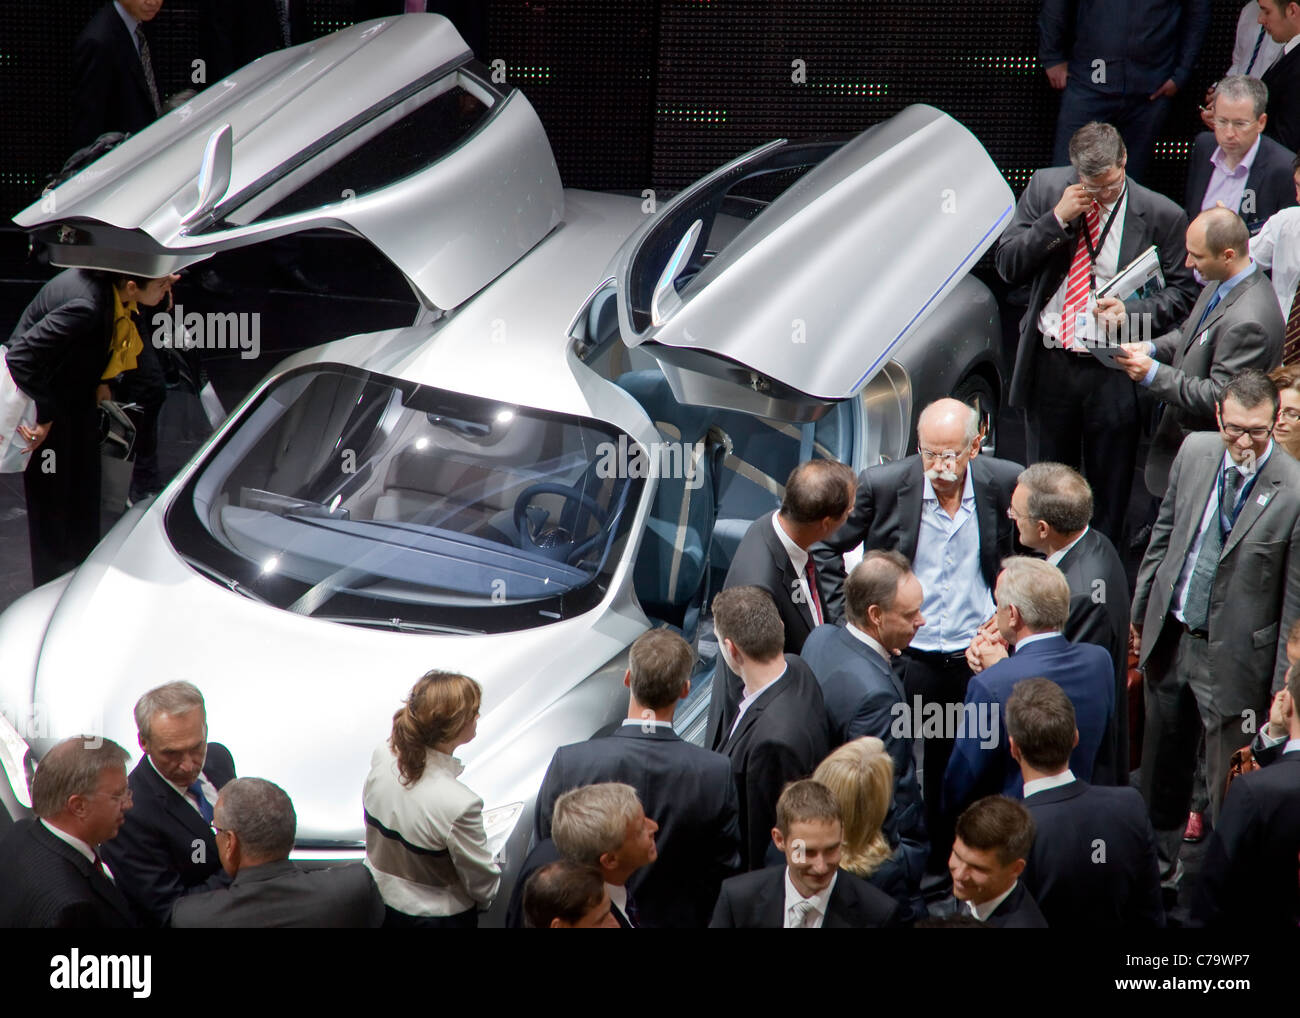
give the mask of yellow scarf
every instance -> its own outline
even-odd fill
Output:
[[[110,356],[108,364],[101,378],[106,380],[137,367],[137,358],[143,347],[143,342],[132,316],[137,307],[137,302],[133,301],[124,304],[116,287],[112,287],[114,298],[114,317],[113,330],[110,342]]]

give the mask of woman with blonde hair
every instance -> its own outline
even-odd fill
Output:
[[[432,670],[417,682],[403,706],[395,713],[390,737],[375,750],[362,795],[366,830],[366,861],[387,906],[386,926],[477,927],[477,912],[489,908],[500,887],[501,867],[487,847],[482,799],[458,780],[464,766],[451,754],[475,737],[482,696],[480,684],[464,675]]]
[[[1294,458],[1300,459],[1300,364],[1292,364],[1277,368],[1269,376],[1278,388],[1280,407],[1273,438]]]
[[[823,760],[813,775],[813,779],[826,786],[840,803],[843,822],[843,841],[840,860],[841,869],[867,880],[902,904],[905,922],[926,917],[926,911],[917,886],[909,880],[902,859],[902,845],[897,851],[891,847],[882,827],[893,800],[893,762],[879,737],[865,736],[842,745]]]

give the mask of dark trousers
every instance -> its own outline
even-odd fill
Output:
[[[136,368],[123,374],[120,382],[114,388],[114,398],[121,402],[140,404],[140,409],[128,414],[137,430],[134,449],[134,463],[129,496],[132,501],[138,501],[161,490],[163,485],[158,464],[158,418],[166,396],[166,383],[158,351],[152,346],[150,325],[144,324],[140,331],[145,344],[139,356]]]
[[[452,916],[413,916],[385,906],[384,928],[433,928],[437,929],[478,928],[478,913],[475,908]]]
[[[1138,448],[1138,416],[1135,384],[1122,372],[1106,367],[1096,358],[1051,348],[1040,359],[1035,387],[1026,406],[1028,462],[1057,461],[1080,470],[1093,488],[1094,510],[1091,526],[1105,534],[1117,548],[1122,547],[1122,534],[1132,487]]]
[[[98,411],[92,396],[85,406],[54,418],[45,442],[33,452],[24,473],[24,480],[33,584],[40,586],[79,566],[91,552],[100,538],[100,466]]]
[[[947,817],[942,809],[943,777],[956,740],[945,732],[945,736],[934,738],[914,738],[913,745],[921,748],[921,771],[925,818],[930,837],[929,873],[946,873],[953,842],[954,817]],[[909,706],[919,694],[924,712],[929,704],[963,703],[971,672],[963,656],[944,655],[905,650],[900,660],[901,676]]]
[[[1052,165],[1061,166],[1070,164],[1068,146],[1071,137],[1077,129],[1092,121],[1108,122],[1120,130],[1127,152],[1127,174],[1140,183],[1148,183],[1149,167],[1157,138],[1168,112],[1169,100],[1166,96],[1153,101],[1146,95],[1103,94],[1085,83],[1070,79],[1063,93],[1056,129]]]

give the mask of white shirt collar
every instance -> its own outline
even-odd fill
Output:
[[[969,902],[965,903],[971,914],[981,922],[986,922],[1007,897],[1013,892],[1018,884],[1018,879],[1002,894],[981,905],[975,905]]]
[[[76,850],[94,865],[96,857],[94,849],[87,843],[73,835],[51,824],[42,818],[40,822],[50,833]]]
[[[869,634],[860,629],[850,622],[846,622],[846,630],[854,637],[874,650],[888,663],[890,660],[890,655],[879,641]]]
[[[1283,53],[1285,54],[1289,53],[1298,45],[1300,45],[1300,34],[1297,34],[1283,45]]]
[[[773,513],[771,518],[773,527],[780,541],[797,572],[802,575],[806,570],[808,559],[808,552],[798,546],[785,531],[778,520],[779,513]]]
[[[1224,467],[1235,469],[1246,479],[1258,474],[1262,470],[1272,453],[1274,446],[1273,440],[1270,438],[1265,454],[1256,461],[1253,474],[1247,474],[1241,465],[1233,460],[1229,452],[1225,447],[1223,462]]]
[[[606,883],[605,887],[609,895],[611,902],[625,918],[627,915],[627,890],[626,885],[615,885]]]
[[[1229,176],[1248,176],[1260,146],[1260,135],[1241,159],[1233,170],[1227,170],[1226,165],[1226,156],[1221,147],[1217,145],[1211,156],[1211,161],[1215,168]]]
[[[818,926],[823,924],[826,916],[828,905],[838,879],[838,869],[829,885],[824,891],[805,899],[792,882],[788,864],[785,868],[784,881],[785,893],[783,917],[783,927],[790,921],[790,910],[797,903],[805,900],[812,904]]]
[[[1283,749],[1283,754],[1294,752],[1300,752],[1300,738],[1292,738],[1287,741],[1285,746]]]
[[[655,719],[641,719],[627,718],[622,721],[622,726],[651,727],[672,729],[674,723],[671,721],[663,721]]]
[[[1047,632],[1034,634],[1021,638],[1015,645],[1015,649],[1019,651],[1033,643],[1063,635],[1058,631]]]
[[[742,695],[733,724],[728,734],[728,740],[732,737],[738,728],[745,713],[755,701],[770,689],[775,686],[788,670],[788,662],[780,675],[751,694],[746,690]]]
[[[1075,539],[1065,546],[1048,556],[1046,560],[1050,565],[1058,566],[1061,560],[1090,530],[1090,526],[1086,526]]]
[[[1076,778],[1068,767],[1064,771],[1058,774],[1033,780],[1025,783],[1023,787],[1023,797],[1027,798],[1036,793],[1065,785],[1074,782]]]
[[[193,806],[194,804],[190,799],[190,789],[176,784],[168,779],[158,770],[151,757],[146,752],[146,757],[151,767],[160,778],[189,804]],[[205,794],[209,788],[216,789],[201,771],[198,781]]]

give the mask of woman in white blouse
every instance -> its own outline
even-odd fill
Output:
[[[457,674],[432,670],[416,683],[403,707],[394,715],[391,737],[374,751],[362,799],[366,826],[366,861],[387,906],[386,926],[477,927],[477,912],[489,908],[499,889],[501,868],[488,849],[482,816],[483,800],[458,780],[464,766],[452,756],[457,747],[475,738],[482,690],[476,681]]]

